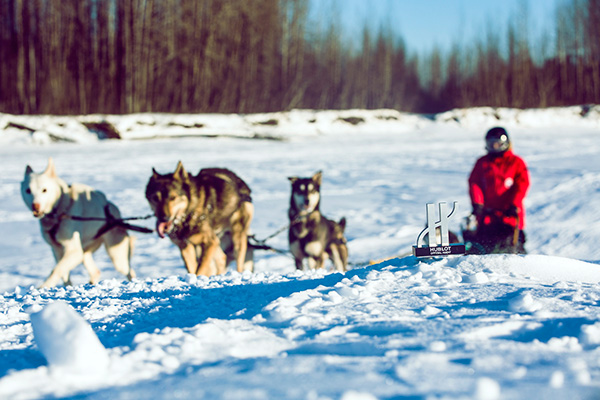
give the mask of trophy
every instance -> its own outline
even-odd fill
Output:
[[[453,255],[460,255],[465,254],[465,247],[464,243],[450,244],[449,239],[448,220],[456,215],[458,208],[458,202],[453,202],[453,208],[451,213],[447,215],[447,209],[445,201],[438,204],[439,208],[439,221],[435,220],[434,204],[426,203],[427,219],[427,227],[418,235],[416,246],[413,246],[413,255],[417,257],[433,257]]]

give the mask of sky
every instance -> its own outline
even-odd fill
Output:
[[[466,44],[484,33],[489,25],[503,33],[508,25],[509,18],[517,17],[524,5],[529,11],[529,22],[530,36],[534,39],[545,32],[552,32],[554,24],[556,6],[567,0],[311,0],[311,14],[315,21],[322,21],[332,17],[332,13],[339,15],[345,34],[359,39],[364,26],[367,24],[377,30],[380,26],[389,24],[395,33],[401,35],[410,51],[427,52],[436,46],[443,50],[448,49],[453,43]]]

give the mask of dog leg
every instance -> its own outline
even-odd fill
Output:
[[[234,251],[236,256],[237,270],[240,274],[245,270],[244,266],[246,262],[246,256],[248,248],[248,234],[253,216],[254,208],[252,203],[248,202],[244,202],[242,206],[242,211],[237,226],[232,227],[232,240],[234,244]]]
[[[346,244],[343,244],[338,246],[339,253],[341,262],[341,264],[343,268],[342,272],[348,271],[348,249]]]
[[[300,248],[300,242],[296,240],[296,241],[290,243],[290,251],[294,257],[295,262],[296,270],[303,270],[303,267],[302,262],[304,257],[303,253]]]
[[[203,249],[199,267],[196,273],[197,275],[212,276],[210,267],[214,257],[217,249],[220,245],[218,239],[204,245],[202,251]]]
[[[253,272],[254,270],[254,249],[250,246],[248,246],[246,252],[245,263],[244,261],[243,271]]]
[[[135,274],[130,265],[130,256],[132,244],[130,242],[131,238],[121,229],[114,229],[107,232],[102,236],[106,250],[114,265],[116,270],[128,278],[129,281],[135,278]]]
[[[135,236],[128,236],[129,240],[128,258],[130,275],[128,276],[129,280],[136,278],[136,275],[134,271],[131,266],[131,260],[135,246],[136,238]]]
[[[54,242],[49,242],[51,246],[52,252],[56,263],[58,263],[60,259],[62,259],[64,255],[64,250],[62,246],[60,246]],[[66,275],[62,277],[63,282],[65,286],[71,286],[70,273],[67,273]]]
[[[336,270],[339,272],[344,272],[345,270],[344,264],[342,261],[338,247],[339,246],[333,245],[330,248],[331,258]]]
[[[237,271],[241,274],[244,270],[244,266],[246,258],[248,239],[246,234],[240,234],[236,242],[236,250],[235,250],[237,257],[236,261],[237,265]]]
[[[187,242],[182,246],[180,246],[180,252],[188,273],[197,275],[198,265],[198,260],[196,250],[196,246],[188,242]]]
[[[62,279],[66,284],[70,284],[69,275],[71,270],[83,262],[84,256],[84,252],[81,246],[80,237],[78,232],[74,232],[73,237],[71,240],[64,242],[64,248],[63,257],[58,262],[49,276],[39,288],[47,288],[56,286]]]
[[[226,272],[227,262],[227,256],[219,245],[215,250],[214,256],[212,261],[212,265],[214,265],[214,271],[213,269],[214,274],[222,274]]]
[[[309,267],[312,269],[318,268],[319,269],[324,267],[324,263],[327,256],[324,249],[323,244],[319,241],[315,240],[306,244],[304,248],[305,253],[310,257],[308,257],[309,263]]]
[[[83,261],[84,266],[90,277],[90,284],[98,284],[101,273],[93,259],[93,253],[97,251],[102,244],[102,240],[94,240],[91,244],[84,248]]]
[[[83,263],[90,277],[90,284],[94,285],[98,283],[101,273],[93,259],[91,251],[86,251],[83,255]]]
[[[326,254],[324,253],[321,257],[317,258],[317,269],[321,269],[324,268],[326,259],[328,258]]]

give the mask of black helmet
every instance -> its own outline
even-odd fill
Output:
[[[509,149],[510,145],[510,140],[507,133],[505,129],[501,127],[494,127],[488,131],[485,138],[486,142],[486,150],[490,153],[498,154],[504,152]]]

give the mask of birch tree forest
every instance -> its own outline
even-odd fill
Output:
[[[294,109],[392,108],[403,111],[427,113],[462,107],[483,106],[528,108],[600,103],[600,0],[575,0],[563,2],[556,11],[556,30],[533,39],[527,29],[528,13],[525,6],[503,29],[488,28],[474,43],[457,43],[449,50],[434,49],[425,55],[410,53],[403,40],[386,27],[375,29],[359,27],[362,39],[358,45],[347,40],[335,18],[322,29],[315,30],[308,18],[308,0],[0,0],[0,112],[19,114],[64,114],[160,112],[187,113],[219,112],[244,113],[276,111]]]

